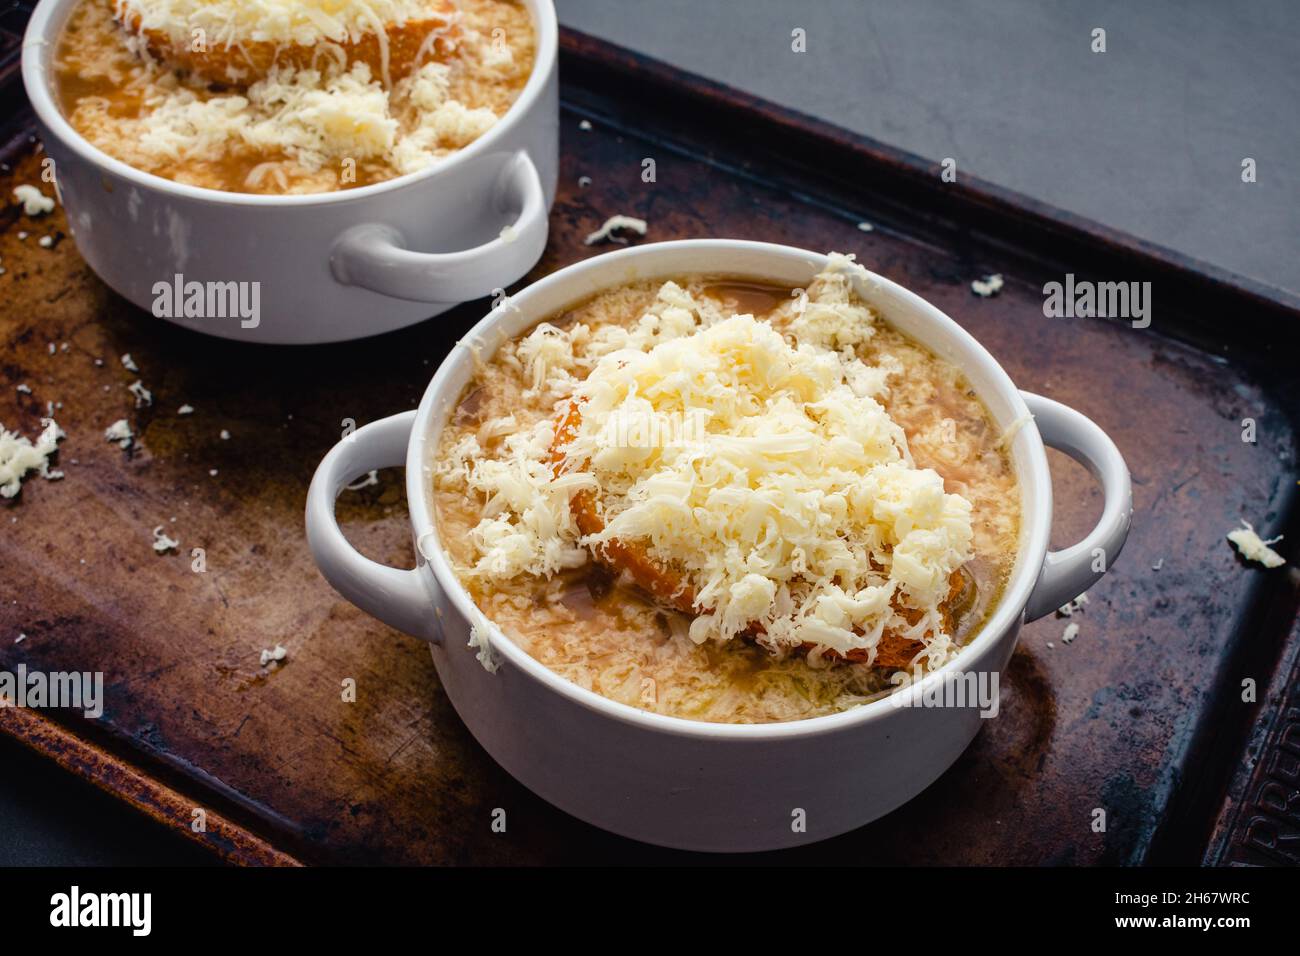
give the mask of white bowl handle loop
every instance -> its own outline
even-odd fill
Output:
[[[319,464],[307,494],[306,525],[308,542],[316,562],[324,577],[341,595],[371,615],[398,630],[438,644],[441,640],[441,632],[425,578],[432,578],[419,569],[401,570],[372,561],[355,549],[342,533],[335,514],[335,501],[344,487],[374,469],[404,465],[416,412],[409,411],[365,425],[336,444]]]
[[[1104,497],[1103,512],[1096,526],[1083,540],[1065,550],[1048,552],[1038,581],[1029,598],[1025,613],[1028,622],[1052,612],[1088,589],[1102,577],[1118,556],[1127,538],[1133,512],[1130,476],[1121,453],[1102,429],[1081,413],[1050,399],[1023,391],[1022,396],[1031,413],[1044,443],[1065,453],[1086,467],[1101,484]]]
[[[539,173],[526,151],[498,155],[502,164],[490,201],[494,211],[520,210],[514,223],[505,226],[500,236],[475,247],[451,253],[430,253],[410,250],[398,229],[379,223],[364,223],[346,230],[334,245],[330,259],[332,275],[344,285],[355,285],[397,298],[429,303],[458,303],[480,298],[521,278],[540,259],[548,237],[547,207]]]

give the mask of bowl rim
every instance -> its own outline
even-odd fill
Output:
[[[80,157],[140,187],[201,203],[258,207],[308,207],[363,202],[380,194],[415,185],[471,162],[490,151],[544,95],[545,88],[555,74],[558,51],[558,22],[553,0],[519,0],[530,11],[536,36],[534,66],[520,95],[491,128],[472,143],[418,171],[353,189],[304,194],[259,194],[235,192],[188,185],[135,168],[94,146],[72,127],[55,102],[45,50],[52,47],[73,7],[84,0],[40,0],[30,19],[23,38],[21,71],[27,96],[43,128]]]
[[[469,623],[488,623],[492,650],[524,674],[587,710],[647,730],[696,739],[728,739],[757,741],[819,735],[879,720],[904,708],[890,702],[894,694],[833,714],[782,722],[746,724],[705,722],[645,711],[585,689],[550,670],[510,639],[480,610],[452,571],[433,519],[428,464],[436,449],[427,446],[435,423],[439,432],[454,404],[442,402],[452,377],[461,363],[482,361],[486,352],[473,347],[487,339],[516,312],[528,313],[529,304],[558,286],[572,285],[574,294],[567,301],[574,305],[605,289],[630,281],[630,270],[614,268],[641,259],[643,266],[683,250],[702,254],[740,252],[800,262],[820,272],[829,256],[786,245],[731,239],[694,239],[645,244],[588,258],[538,280],[492,310],[463,335],[440,364],[427,387],[414,419],[406,460],[406,486],[409,515],[420,568],[430,572],[438,588]],[[1029,417],[1016,435],[1011,452],[1021,490],[1021,533],[1016,565],[995,610],[976,638],[948,663],[925,676],[917,687],[922,694],[958,673],[977,672],[1003,638],[1020,627],[1027,602],[1040,575],[1049,542],[1052,509],[1051,484],[1044,443],[1018,389],[1003,368],[974,337],[940,309],[899,284],[868,270],[864,280],[885,288],[939,327],[969,360],[978,362],[1017,417]],[[594,285],[581,282],[590,272],[614,271],[616,278]],[[550,309],[530,318],[524,329],[556,313]],[[658,277],[652,268],[639,278]],[[703,272],[723,273],[727,270],[699,269]],[[505,338],[497,334],[494,350]]]

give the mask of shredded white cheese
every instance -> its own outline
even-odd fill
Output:
[[[55,200],[47,196],[38,188],[31,185],[24,184],[15,187],[12,192],[16,202],[22,205],[24,213],[30,217],[34,217],[52,212],[55,207]]]
[[[1064,617],[1071,617],[1074,613],[1083,611],[1083,606],[1090,602],[1086,594],[1077,595],[1076,598],[1057,609],[1057,615]]]
[[[242,42],[289,43],[312,47],[324,40],[335,42],[355,41],[367,34],[382,33],[384,24],[403,24],[410,20],[419,20],[430,12],[429,0],[116,0],[115,7],[119,19],[138,20],[140,29],[162,32],[179,45],[187,47],[193,42],[195,30],[202,30],[209,48],[238,46]]]
[[[1226,536],[1245,559],[1257,562],[1269,569],[1282,566],[1287,562],[1269,546],[1283,540],[1281,535],[1268,540],[1261,539],[1249,522],[1242,520],[1242,527],[1229,532]]]
[[[1077,623],[1071,622],[1065,626],[1062,637],[1062,642],[1067,645],[1071,643],[1079,633],[1080,628]]]
[[[62,473],[49,467],[49,459],[57,450],[58,441],[64,437],[64,433],[52,418],[42,419],[43,429],[34,443],[26,437],[6,429],[0,423],[0,496],[11,499],[18,494],[24,478],[31,470],[50,481],[63,477]]]
[[[439,463],[440,478],[484,495],[486,515],[470,535],[479,560],[468,573],[500,582],[521,574],[546,576],[586,562],[586,548],[636,541],[660,567],[676,569],[691,592],[697,612],[689,633],[698,643],[750,634],[775,651],[807,645],[838,651],[874,650],[886,628],[925,644],[927,660],[937,666],[956,650],[941,618],[953,574],[972,554],[971,503],[946,491],[939,474],[913,465],[904,432],[876,399],[886,372],[866,366],[852,350],[874,333],[872,312],[852,295],[851,277],[862,268],[839,255],[808,289],[808,303],[784,334],[749,315],[722,316],[669,281],[652,307],[633,329],[539,326],[514,347],[525,378],[539,394],[572,395],[583,415],[577,434],[563,450],[569,467],[556,478],[548,457],[555,424],[547,420],[520,432],[507,420],[486,422]],[[701,427],[681,443],[620,439],[623,423],[691,420]],[[570,513],[571,497],[581,490],[597,494],[604,530],[581,536]],[[486,457],[481,448],[501,434],[505,453]],[[595,363],[580,370],[575,344]]]
[[[120,357],[120,361],[123,367],[128,371],[135,373],[139,371],[137,364],[134,361],[130,353],[125,353]]]
[[[133,433],[129,422],[125,419],[119,419],[110,425],[104,432],[104,437],[106,441],[118,444],[124,450],[129,449],[133,441]]]
[[[624,215],[616,215],[607,219],[599,229],[587,235],[584,241],[586,245],[593,245],[600,242],[610,240],[617,242],[626,243],[627,238],[615,236],[614,231],[626,229],[643,236],[647,235],[648,226],[645,220]]]
[[[491,644],[488,626],[482,622],[475,622],[471,627],[469,638],[467,646],[476,651],[476,659],[484,669],[490,673],[497,673],[500,663]]]
[[[1005,448],[1009,447],[1017,434],[1028,424],[1034,420],[1033,414],[1026,414],[1015,419],[1003,432],[999,439],[999,446]]]
[[[135,400],[135,405],[137,408],[148,405],[152,405],[152,392],[144,385],[142,381],[138,380],[127,387],[128,391],[132,394]]]
[[[273,70],[268,77],[249,86],[243,95],[224,95],[201,99],[185,86],[177,87],[137,121],[133,149],[143,162],[172,162],[189,159],[218,162],[233,142],[271,153],[282,152],[305,169],[313,172],[345,161],[385,160],[402,173],[417,172],[441,156],[471,143],[496,123],[498,116],[487,107],[471,108],[449,97],[449,67],[437,62],[426,63],[388,91],[371,73],[365,62],[356,62],[348,72],[328,76],[314,70]],[[258,186],[264,176],[275,175],[276,163],[265,163],[250,172],[249,185]],[[408,128],[403,129],[398,116],[403,107],[417,111]]]
[[[346,486],[346,490],[359,490],[371,486],[378,485],[377,470],[370,470],[366,477]]]
[[[287,649],[281,645],[277,644],[274,648],[269,650],[263,649],[260,654],[260,664],[263,668],[267,666],[272,662],[281,662],[285,660],[288,654]]]
[[[995,295],[1003,288],[1004,280],[1000,274],[993,274],[980,279],[976,279],[971,282],[971,288],[974,293],[982,297],[990,297]]]
[[[153,529],[153,548],[157,553],[161,554],[179,547],[179,541],[168,536],[164,531],[165,525],[159,525]]]

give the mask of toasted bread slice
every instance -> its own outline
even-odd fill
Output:
[[[693,591],[679,575],[655,561],[639,545],[614,540],[600,547],[593,556],[617,572],[626,571],[635,583],[662,604],[688,614],[696,614]],[[556,475],[560,475],[567,460],[563,450],[576,436],[581,423],[580,403],[573,401],[558,421],[550,452],[550,462]],[[570,507],[579,530],[585,535],[597,534],[604,530],[604,522],[597,510],[595,494],[587,489],[573,494]]]
[[[450,0],[429,0],[429,16],[384,25],[387,51],[375,32],[367,32],[341,42],[325,40],[313,45],[248,40],[235,43],[210,42],[197,51],[192,42],[176,43],[166,30],[141,28],[140,13],[119,7],[117,19],[126,31],[143,37],[151,54],[172,68],[188,72],[211,84],[247,86],[267,77],[273,68],[322,69],[336,64],[346,70],[361,61],[369,66],[372,76],[390,84],[430,60],[446,61],[454,50],[461,33]],[[339,64],[339,49],[345,61]]]
[[[633,582],[664,606],[692,616],[700,613],[694,602],[694,591],[679,573],[655,560],[638,543],[614,540],[593,549],[593,557],[617,573],[626,572]],[[909,669],[914,659],[926,648],[922,642],[911,640],[892,630],[885,630],[877,645],[872,667],[891,670]],[[577,436],[582,420],[580,404],[575,399],[558,418],[549,454],[551,466],[556,476],[562,474],[568,461],[564,449]],[[570,508],[579,530],[585,535],[599,534],[606,526],[598,511],[595,492],[583,490],[574,494],[570,502]],[[854,649],[844,656],[830,649],[822,657],[826,660],[865,663],[870,655],[868,649]],[[951,578],[952,589],[944,607],[945,627],[950,630],[952,624],[947,609],[962,590],[965,583],[960,572],[955,572]],[[804,653],[812,652],[814,645],[806,643],[798,649]],[[761,626],[755,625],[750,636],[762,633]]]

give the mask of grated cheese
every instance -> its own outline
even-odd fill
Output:
[[[370,470],[364,478],[345,486],[345,490],[357,491],[372,486],[378,485],[379,481],[377,475],[377,470]]]
[[[63,477],[62,472],[49,468],[49,459],[57,450],[58,441],[65,436],[53,418],[42,419],[43,429],[34,443],[26,437],[6,429],[0,424],[0,496],[11,499],[18,494],[24,477],[33,470],[49,481]]]
[[[492,647],[489,634],[489,629],[484,622],[476,622],[472,624],[467,646],[476,651],[476,659],[483,668],[489,673],[497,673],[500,663]]]
[[[600,242],[610,240],[626,244],[627,238],[615,236],[614,231],[626,229],[634,232],[641,236],[646,236],[648,227],[645,220],[624,215],[616,215],[607,219],[599,229],[587,235],[584,241],[585,245],[593,245]]]
[[[1242,520],[1242,527],[1229,532],[1226,536],[1245,559],[1257,562],[1270,569],[1282,566],[1287,562],[1269,546],[1283,540],[1281,535],[1268,540],[1261,539],[1249,522]]]
[[[1009,448],[1016,435],[1028,424],[1034,420],[1033,414],[1028,414],[1020,416],[1010,423],[1000,436],[998,443],[1000,447]]]
[[[129,423],[126,419],[119,419],[110,425],[104,432],[104,437],[106,441],[118,444],[124,450],[129,449],[133,441],[133,433]]]
[[[260,654],[260,666],[265,667],[272,662],[281,662],[285,660],[288,654],[287,649],[281,645],[277,644],[274,648],[269,650],[263,649]]]
[[[470,535],[478,559],[469,574],[502,582],[519,575],[547,576],[586,562],[586,548],[637,541],[660,566],[680,570],[699,612],[689,627],[692,640],[725,642],[747,632],[778,653],[806,644],[843,653],[864,648],[872,654],[887,626],[923,643],[929,663],[938,665],[955,651],[939,607],[949,595],[951,575],[972,555],[971,503],[946,491],[938,473],[913,465],[904,432],[875,398],[886,372],[866,366],[852,349],[874,335],[874,315],[852,295],[851,277],[862,267],[838,255],[808,289],[808,301],[784,334],[750,315],[723,316],[672,282],[664,283],[653,306],[632,329],[539,325],[509,353],[536,394],[572,395],[583,413],[577,432],[563,450],[569,466],[557,478],[547,457],[556,426],[549,418],[521,431],[510,421],[488,421],[462,438],[438,464],[440,487],[462,487],[485,497],[484,517]],[[672,419],[702,422],[700,433],[683,442],[651,444],[611,440],[610,423]],[[570,498],[580,490],[597,493],[605,527],[596,534],[580,535],[570,512]],[[498,439],[505,450],[487,457],[484,448]]]
[[[980,279],[976,279],[971,282],[971,288],[974,293],[985,298],[996,295],[1003,288],[1004,280],[1000,274],[993,274]]]
[[[184,86],[171,91],[152,111],[138,120],[139,133],[135,148],[142,158],[156,163],[188,159],[218,161],[233,143],[270,153],[282,152],[311,172],[342,161],[386,160],[402,174],[421,170],[439,156],[469,144],[497,123],[497,114],[487,107],[471,108],[448,96],[447,65],[429,62],[397,84],[391,94],[373,77],[367,64],[358,61],[348,72],[326,77],[316,70],[274,71],[267,78],[249,86],[245,95],[224,95],[203,99]],[[274,163],[261,165],[250,174],[250,185],[259,185],[261,176],[273,174]],[[417,111],[415,121],[404,131],[398,117],[403,105]]]
[[[1057,615],[1064,617],[1070,617],[1077,612],[1082,612],[1084,604],[1090,603],[1086,593],[1077,596],[1076,598],[1057,609]]]
[[[1071,622],[1065,626],[1062,637],[1062,642],[1068,645],[1076,638],[1079,632],[1080,628],[1077,623]]]
[[[324,40],[335,42],[355,41],[376,31],[382,36],[384,23],[400,25],[428,14],[430,7],[428,0],[115,0],[115,10],[119,19],[138,24],[139,29],[162,32],[179,47],[190,46],[195,30],[203,30],[208,45],[228,48],[249,41],[313,46]]]
[[[79,7],[70,26],[82,36],[61,43],[63,72],[88,78],[110,77],[132,103],[129,110],[115,108],[116,96],[83,95],[70,105],[72,124],[96,145],[133,166],[196,185],[255,192],[311,192],[412,173],[464,147],[490,129],[511,105],[532,69],[535,41],[528,12],[519,4],[491,0],[281,0],[116,0],[117,23],[99,4]],[[390,77],[385,49],[392,34],[395,69]],[[211,80],[224,64],[230,75]]]
[[[153,548],[155,552],[161,554],[179,547],[179,541],[168,536],[164,531],[165,526],[159,525],[153,529]]]
[[[128,386],[128,391],[133,395],[136,408],[152,405],[152,392],[145,386],[140,379]]]
[[[55,199],[46,196],[38,187],[26,184],[15,186],[12,192],[16,202],[22,205],[24,213],[29,216],[33,217],[52,212],[55,207]],[[20,234],[20,238],[25,238],[25,234]]]

